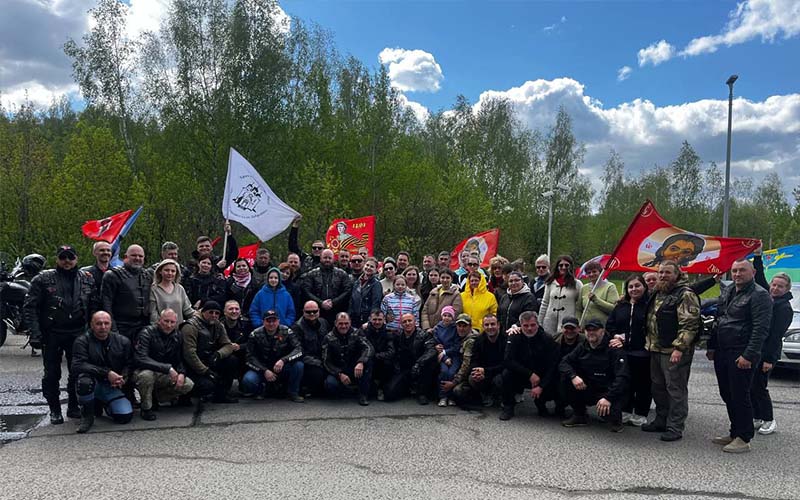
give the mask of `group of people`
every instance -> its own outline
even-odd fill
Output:
[[[210,237],[199,237],[191,260],[182,265],[176,243],[163,243],[160,261],[146,269],[143,247],[131,244],[125,252],[123,266],[110,269],[111,247],[102,241],[93,245],[94,265],[78,269],[75,247],[58,246],[56,267],[35,277],[23,309],[33,346],[43,346],[43,389],[53,425],[64,423],[59,400],[62,356],[69,363],[67,417],[79,419],[78,433],[87,432],[103,410],[120,424],[131,420],[136,404],[144,420],[156,420],[159,404],[192,404],[191,396],[216,403],[234,403],[233,382],[238,381],[238,397],[287,397],[298,404],[308,397],[355,397],[362,406],[372,399],[391,401],[411,396],[423,405],[434,399],[441,406],[501,405],[500,420],[510,420],[527,389],[540,415],[561,415],[565,427],[587,426],[589,405],[618,433],[628,423],[659,434],[662,441],[681,440],[688,412],[688,383],[694,351],[701,332],[699,293],[715,285],[714,277],[690,284],[676,261],[663,260],[653,272],[626,278],[621,298],[615,285],[603,278],[601,265],[591,262],[583,267],[589,282],[576,280],[574,259],[566,256],[536,258],[534,276],[526,276],[523,262],[494,257],[484,271],[479,252],[462,251],[456,271],[450,269],[450,252],[425,255],[417,268],[406,251],[379,261],[364,249],[336,254],[316,240],[307,255],[298,246],[298,220],[291,228],[287,261],[273,267],[269,250],[260,248],[253,266],[240,257],[228,225],[226,255],[215,255]],[[773,433],[776,427],[766,383],[780,353],[780,341],[792,318],[789,276],[779,273],[767,285],[759,255],[754,264],[744,259],[733,264],[733,285],[725,288],[719,300],[719,318],[706,351],[714,366],[731,422],[730,432],[713,440],[730,452],[749,451],[757,420],[761,434]],[[651,401],[655,401],[655,417],[648,421]],[[229,277],[222,275],[232,262]]]

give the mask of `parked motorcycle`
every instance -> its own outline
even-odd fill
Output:
[[[30,289],[30,282],[44,267],[47,260],[39,254],[32,254],[25,257],[21,260],[17,259],[13,268],[10,268],[8,255],[0,253],[0,347],[4,344],[9,333],[23,335],[28,335],[24,324],[23,315],[23,305],[25,297]]]

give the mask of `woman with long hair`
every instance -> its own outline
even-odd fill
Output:
[[[419,297],[421,297],[420,287],[421,285],[420,281],[419,268],[413,265],[410,265],[403,270],[402,275],[406,281],[406,291],[415,294]]]
[[[226,300],[236,300],[239,304],[241,311],[249,311],[251,303],[258,291],[255,280],[253,279],[252,270],[247,260],[243,258],[237,258],[234,262],[234,269],[226,281]],[[250,319],[248,315],[242,315],[241,320],[250,326]],[[255,324],[255,328],[262,326],[259,324]]]
[[[458,285],[454,283],[456,276],[454,272],[448,269],[443,269],[439,271],[439,285],[431,291],[429,296],[425,303],[422,313],[421,324],[423,330],[430,331],[441,321],[441,313],[444,307],[451,306],[454,311],[454,318],[463,312],[463,306]]]
[[[205,302],[210,300],[220,304],[224,304],[226,297],[226,283],[224,279],[218,277],[213,271],[214,265],[210,256],[207,256],[197,259],[197,272],[192,275],[189,280],[189,284],[188,295],[192,303],[194,308],[199,310]]]
[[[163,259],[156,268],[150,292],[150,317],[151,323],[157,322],[161,311],[168,308],[173,310],[177,316],[178,325],[195,314],[192,304],[183,286],[179,283],[181,274],[180,265],[172,259]]]
[[[581,294],[582,283],[574,278],[574,261],[571,256],[561,255],[555,260],[556,264],[546,282],[546,286],[539,312],[539,323],[547,334],[555,336],[560,332],[562,318],[569,316],[577,316]]]
[[[426,303],[430,295],[431,291],[437,287],[440,283],[440,270],[434,268],[428,271],[427,270],[426,278],[423,282],[420,288],[420,297],[423,304]]]
[[[626,279],[623,286],[624,292],[623,297],[619,299],[607,318],[606,331],[611,337],[610,346],[616,348],[622,347],[626,351],[630,373],[630,381],[627,400],[623,408],[623,423],[629,422],[633,425],[640,426],[646,423],[651,403],[650,354],[646,348],[646,328],[647,306],[649,297],[645,280],[641,275],[632,275]]]

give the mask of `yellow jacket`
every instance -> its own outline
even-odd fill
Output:
[[[497,301],[493,293],[488,291],[487,283],[485,277],[481,274],[481,280],[477,288],[473,291],[468,281],[464,292],[461,292],[461,296],[463,311],[471,316],[472,324],[472,328],[482,332],[482,319],[489,313],[496,315],[498,307]]]

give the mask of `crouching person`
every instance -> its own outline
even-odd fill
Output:
[[[391,401],[401,399],[413,391],[417,396],[418,403],[422,405],[428,404],[428,396],[432,396],[439,366],[436,360],[437,356],[433,335],[417,327],[414,315],[410,313],[405,313],[400,317],[401,330],[394,341],[396,355],[397,371],[385,389],[385,401]]]
[[[156,420],[157,416],[154,411],[155,403],[169,401],[187,395],[194,388],[194,383],[186,375],[183,363],[182,338],[177,331],[177,314],[171,309],[167,308],[160,313],[157,323],[146,327],[140,332],[135,353],[135,363],[138,369],[133,375],[141,398],[141,418],[149,421]]]
[[[289,399],[294,402],[302,403],[305,399],[299,393],[305,365],[301,362],[302,352],[300,340],[288,327],[281,325],[278,313],[274,310],[266,310],[263,315],[263,325],[251,332],[246,344],[247,348],[246,362],[248,369],[242,380],[244,392],[254,394],[258,397],[282,395],[287,390]]]
[[[559,369],[563,377],[564,391],[568,402],[573,408],[573,416],[561,423],[566,427],[587,426],[586,405],[596,405],[598,417],[609,417],[612,432],[619,432],[623,431],[622,418],[622,407],[626,403],[629,374],[626,355],[623,350],[609,347],[609,339],[606,335],[601,320],[591,319],[585,324],[586,342],[577,346],[573,351],[562,359]]]
[[[132,367],[133,355],[131,344],[127,338],[111,330],[112,323],[110,313],[99,311],[92,316],[89,331],[75,339],[73,347],[72,371],[77,374],[76,390],[81,411],[81,418],[77,432],[86,433],[94,425],[95,411],[105,409],[106,413],[116,422],[122,424],[128,423],[132,419],[133,411],[132,405],[123,393],[122,389],[127,382]]]
[[[369,403],[368,397],[371,379],[372,360],[374,353],[372,346],[365,338],[352,328],[350,318],[347,313],[341,312],[336,316],[334,329],[326,335],[323,343],[322,352],[323,365],[328,373],[325,383],[325,389],[329,396],[335,397],[357,391],[359,395],[359,404],[366,407]]]
[[[219,321],[221,314],[221,307],[217,302],[210,300],[203,305],[200,316],[194,316],[179,327],[183,338],[183,356],[187,372],[194,383],[193,394],[205,399],[211,395],[213,403],[238,403],[237,399],[228,397],[228,392],[237,373],[238,365],[236,358],[232,354],[239,349],[238,344],[232,344],[223,325]]]

